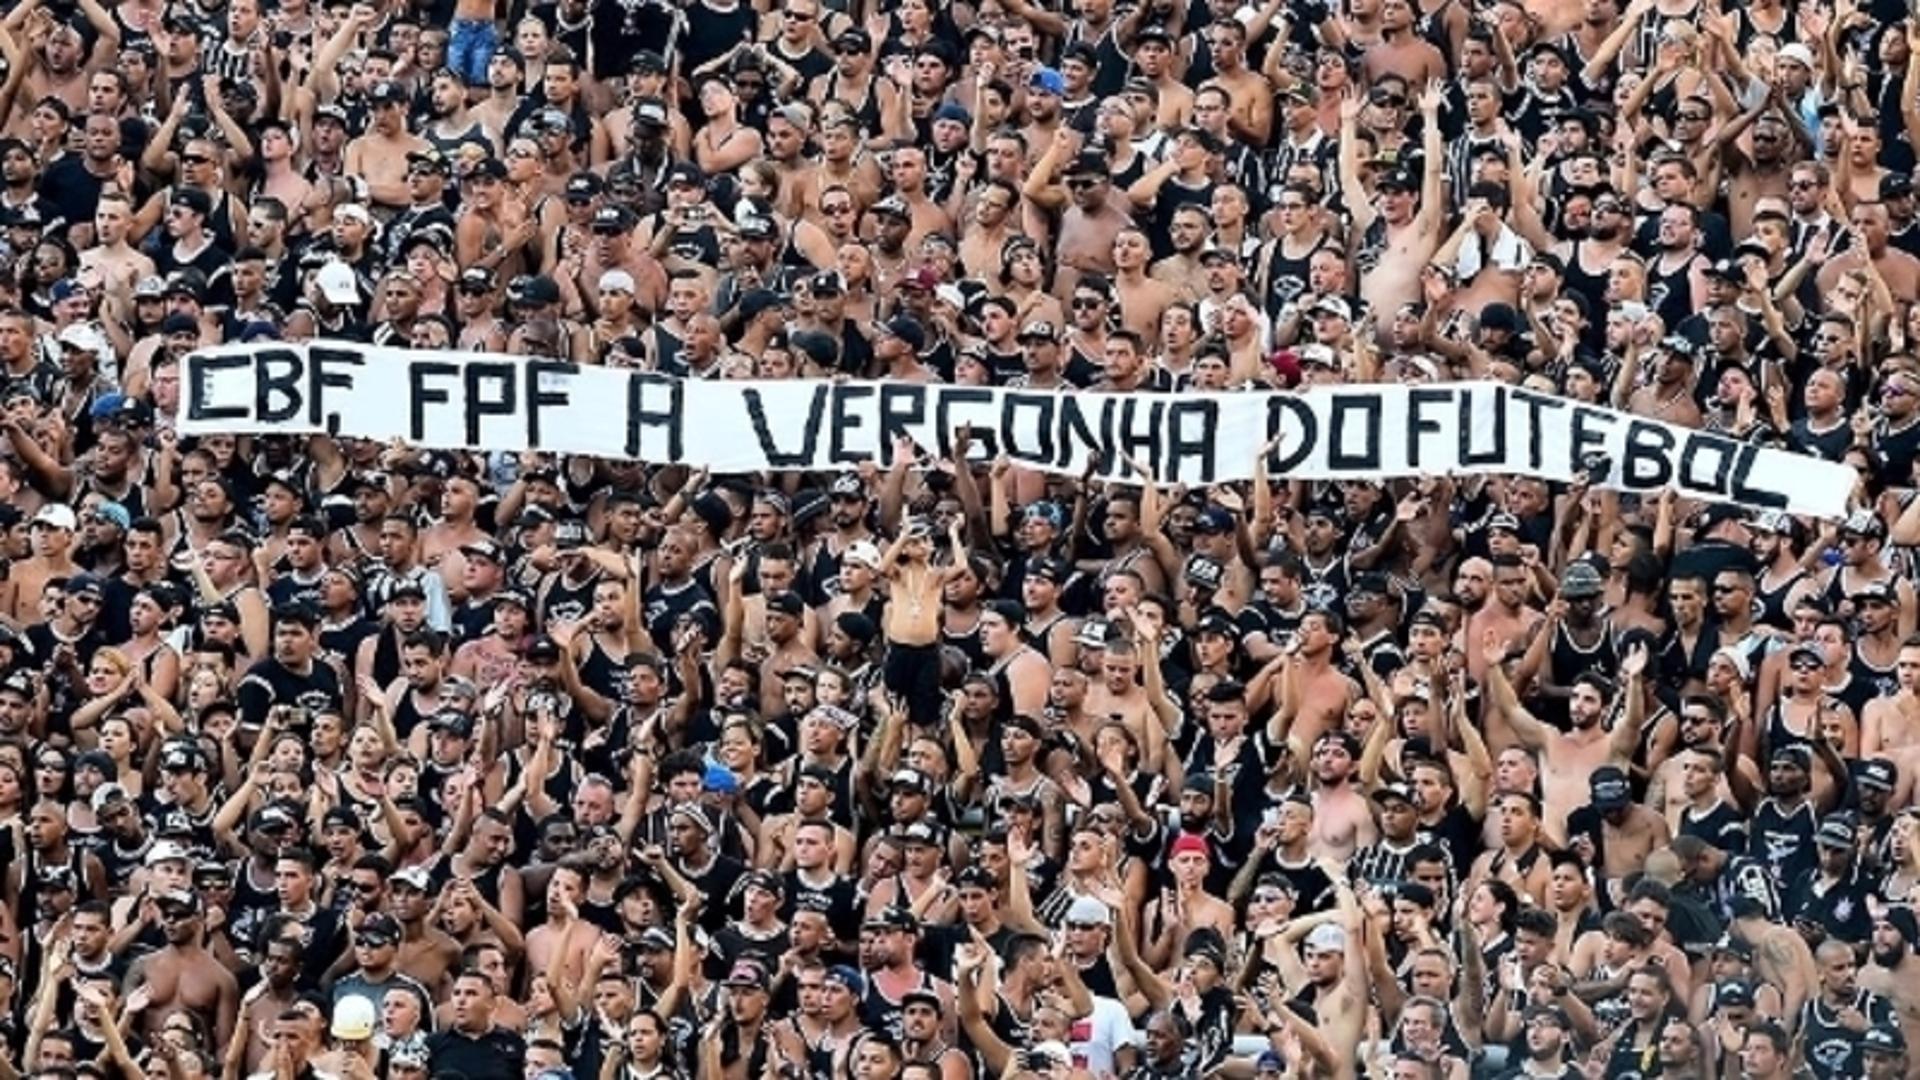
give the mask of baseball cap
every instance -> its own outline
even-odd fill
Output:
[[[344,305],[356,303],[359,298],[359,286],[357,277],[351,267],[342,261],[332,260],[320,268],[315,277],[315,285],[329,303]]]
[[[372,1038],[376,1025],[377,1011],[373,1002],[367,997],[357,994],[349,994],[340,998],[334,1005],[330,1028],[332,1037],[345,1041],[357,1041]]]
[[[1815,841],[1820,846],[1849,849],[1855,845],[1856,837],[1856,830],[1852,822],[1843,817],[1834,816],[1821,822],[1816,832]]]
[[[1076,898],[1069,906],[1065,915],[1065,922],[1070,925],[1077,924],[1086,925],[1090,924],[1107,925],[1111,923],[1112,911],[1106,903],[1094,897],[1083,895]]]
[[[1863,1053],[1897,1057],[1905,1052],[1906,1046],[1903,1033],[1895,1026],[1880,1024],[1871,1027],[1862,1035],[1860,1045]]]
[[[1044,67],[1035,68],[1029,79],[1028,88],[1055,96],[1063,96],[1065,91],[1064,77],[1055,69]]]
[[[1898,773],[1897,766],[1891,760],[1876,757],[1860,763],[1855,780],[1860,787],[1889,792],[1896,788]]]
[[[31,525],[44,525],[51,528],[73,531],[77,525],[77,518],[71,507],[62,503],[51,503],[41,507],[31,520]]]
[[[1630,785],[1624,772],[1615,766],[1603,766],[1590,773],[1589,781],[1592,803],[1595,808],[1603,812],[1620,809],[1628,805],[1631,800]]]
[[[1347,935],[1343,927],[1330,923],[1324,923],[1314,928],[1307,936],[1305,943],[1307,950],[1315,952],[1343,952],[1347,944]]]

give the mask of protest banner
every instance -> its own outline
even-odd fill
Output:
[[[1319,479],[1506,473],[1566,482],[1590,466],[1605,464],[1600,486],[1649,496],[1669,487],[1688,497],[1831,518],[1844,515],[1854,473],[1844,465],[1494,382],[1313,388],[1299,393],[1110,394],[857,381],[714,381],[532,358],[315,342],[227,347],[195,352],[185,362],[179,430],[183,433],[326,433],[444,449],[531,450],[693,464],[721,473],[779,470],[832,471],[890,459],[895,436],[905,434],[933,455],[950,455],[955,431],[968,427],[978,452],[1044,471],[1079,474],[1098,453],[1097,475],[1127,479],[1126,456],[1135,458],[1161,482],[1198,486],[1249,479],[1260,450],[1270,444],[1269,475]]]

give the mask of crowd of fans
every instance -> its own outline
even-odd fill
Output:
[[[0,1078],[35,1080],[1029,1080],[1911,1077],[1920,1058],[1920,636],[1920,362],[1920,239],[1912,174],[1920,122],[1920,18],[1892,0],[1353,0],[791,1],[7,0],[0,31]],[[1051,475],[902,443],[857,473],[715,476],[683,463],[449,451],[336,437],[177,436],[182,357],[204,345],[320,339],[554,357],[703,378],[874,378],[1137,394],[1469,379],[1500,380],[1848,464],[1858,478],[1841,522],[1506,476],[1318,483],[1281,475],[1202,490]]]

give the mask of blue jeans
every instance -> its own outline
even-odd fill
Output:
[[[456,19],[451,23],[447,63],[449,68],[466,82],[468,86],[487,86],[487,67],[498,44],[497,26],[492,20],[470,20]]]

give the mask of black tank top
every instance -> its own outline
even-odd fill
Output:
[[[1690,274],[1695,259],[1689,258],[1676,271],[1663,271],[1659,268],[1660,260],[1656,257],[1647,263],[1647,295],[1649,303],[1669,326],[1675,326],[1694,313]]]
[[[372,675],[376,685],[387,686],[400,676],[401,670],[399,635],[397,628],[389,626],[380,630],[373,657]]]
[[[867,135],[871,136],[881,131],[882,121],[875,78],[870,76],[864,95],[856,103],[851,105],[851,112]],[[825,100],[850,102],[842,88],[840,72],[837,68],[826,77],[825,90]]]
[[[1804,570],[1797,570],[1777,586],[1769,588],[1756,580],[1756,592],[1762,606],[1757,621],[1763,625],[1789,632],[1793,627],[1792,616],[1786,605],[1788,595],[1808,576]]]
[[[1564,279],[1567,288],[1586,297],[1592,311],[1598,312],[1606,309],[1606,296],[1609,274],[1605,269],[1597,273],[1589,273],[1580,262],[1581,249],[1584,242],[1576,240],[1566,261]]]
[[[1322,236],[1305,254],[1298,257],[1288,256],[1284,250],[1284,240],[1278,238],[1271,244],[1266,267],[1267,283],[1267,312],[1272,317],[1306,292],[1308,287],[1311,256],[1330,245],[1329,238]]]
[[[1877,697],[1890,697],[1898,693],[1899,687],[1894,665],[1890,664],[1884,667],[1877,666],[1868,661],[1862,653],[1856,640],[1849,662],[1850,684],[1863,684],[1863,692],[1868,700]]]
[[[401,742],[405,743],[416,728],[427,719],[420,712],[414,701],[414,695],[410,691],[402,694],[400,700],[393,706],[391,718],[395,732]]]
[[[977,622],[972,628],[963,632],[951,632],[943,625],[940,632],[942,645],[956,649],[967,656],[971,670],[978,671],[986,669],[989,665],[989,661],[985,654],[979,626]]]
[[[1776,882],[1789,883],[1815,871],[1816,865],[1813,840],[1816,814],[1811,801],[1803,801],[1791,811],[1785,811],[1773,797],[1766,797],[1753,814],[1748,853],[1771,868]]]
[[[549,625],[555,621],[573,622],[584,618],[592,609],[593,592],[602,578],[602,571],[596,567],[584,583],[572,583],[563,575],[556,576],[541,598],[538,615],[541,625]]]
[[[618,684],[624,672],[624,666],[610,655],[595,637],[590,637],[587,655],[579,666],[579,674],[583,683],[604,697],[618,699]]]

